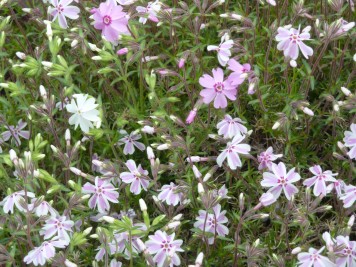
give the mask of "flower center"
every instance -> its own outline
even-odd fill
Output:
[[[216,92],[221,93],[224,88],[224,86],[221,82],[217,82],[219,83],[214,84],[214,88]]]
[[[63,6],[60,4],[57,6],[57,10],[59,14],[60,13],[61,14],[64,10]]]
[[[278,183],[279,183],[284,186],[286,183],[285,177],[282,176],[282,178],[281,176],[279,180],[278,178]]]
[[[112,20],[113,19],[109,16],[107,15],[103,17],[103,23],[108,26],[109,25],[111,24]]]

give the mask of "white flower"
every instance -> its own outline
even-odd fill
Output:
[[[229,60],[231,55],[231,51],[230,50],[233,46],[233,40],[229,40],[229,36],[226,34],[224,34],[221,39],[221,42],[219,46],[213,45],[209,45],[207,48],[208,51],[217,51],[218,55],[218,60],[221,66],[226,66],[226,65]]]
[[[93,122],[99,122],[100,120],[99,116],[99,111],[95,108],[99,105],[95,103],[95,99],[87,95],[81,94],[74,94],[70,104],[66,105],[67,112],[74,113],[69,119],[69,125],[75,125],[75,129],[80,125],[81,130],[86,133],[89,132],[89,129],[94,127]]]

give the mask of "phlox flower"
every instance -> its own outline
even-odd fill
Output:
[[[351,148],[351,150],[347,153],[351,160],[356,158],[356,124],[352,123],[350,127],[351,131],[345,131],[344,135],[345,135],[344,139],[342,140],[345,142],[345,146]]]
[[[136,163],[132,160],[128,160],[125,164],[127,168],[128,168],[130,172],[121,172],[120,177],[124,183],[126,183],[131,184],[130,189],[130,191],[136,195],[140,194],[141,190],[141,186],[146,191],[149,184],[149,180],[147,179],[148,171],[143,169],[140,163],[136,168]]]
[[[246,123],[239,118],[234,118],[234,119],[229,115],[227,113],[224,117],[224,119],[217,124],[218,134],[224,136],[224,138],[232,138],[236,136],[237,135],[242,135],[247,133],[247,128],[242,124]]]
[[[336,237],[336,243],[338,247],[342,247],[337,251],[335,253],[337,258],[336,261],[336,266],[339,267],[355,267],[356,265],[356,241],[350,241],[348,236],[340,236]]]
[[[224,34],[221,38],[221,42],[219,46],[213,45],[209,45],[207,48],[208,51],[217,51],[218,55],[218,60],[221,66],[226,66],[226,65],[229,60],[231,55],[231,51],[230,50],[233,46],[233,40],[229,40],[228,34]]]
[[[55,248],[63,248],[67,246],[69,244],[64,240],[48,240],[50,241],[45,241],[38,247],[36,247],[32,250],[25,256],[24,261],[27,264],[31,264],[31,263],[36,266],[40,265],[41,266],[45,265],[46,261],[54,257],[55,253]]]
[[[81,94],[74,94],[70,104],[66,105],[67,112],[74,113],[69,119],[69,125],[75,125],[75,130],[79,126],[84,133],[88,133],[90,128],[93,128],[94,126],[92,122],[99,122],[100,120],[99,116],[99,111],[97,110],[98,104],[95,104],[95,99],[87,95]]]
[[[18,209],[20,211],[25,211],[25,209],[21,206],[20,202],[25,202],[24,196],[26,195],[24,190],[20,190],[22,191],[15,192],[8,196],[3,199],[0,203],[1,206],[3,206],[3,209],[5,213],[8,213],[10,210],[10,213],[14,213],[14,204]],[[34,198],[35,196],[35,194],[27,191],[27,197],[30,198]]]
[[[91,198],[89,200],[89,207],[93,209],[97,206],[98,209],[100,213],[104,213],[110,209],[110,206],[109,201],[113,203],[118,203],[118,201],[119,193],[115,191],[118,189],[114,187],[109,181],[101,179],[97,176],[95,179],[95,185],[92,184],[88,182],[82,187],[82,193],[87,194],[93,194]]]
[[[149,240],[145,242],[147,249],[150,254],[155,255],[153,259],[157,264],[158,267],[163,267],[165,263],[166,259],[170,258],[170,264],[166,265],[171,267],[180,265],[181,263],[180,259],[177,252],[183,252],[184,250],[180,248],[183,242],[182,240],[174,240],[175,236],[175,233],[169,235],[165,232],[159,230],[153,235],[149,235]]]
[[[340,197],[342,194],[344,190],[345,186],[345,185],[344,181],[340,180],[336,180],[335,182],[330,183],[327,187],[327,193],[330,193],[334,188],[336,192],[338,197]]]
[[[122,267],[122,262],[118,261],[117,261],[114,259],[113,258],[110,262],[110,267]]]
[[[204,210],[199,210],[199,216],[195,218],[198,220],[194,223],[194,227],[201,229],[202,231],[209,232],[214,234],[214,236],[216,232],[219,236],[223,236],[223,237],[229,233],[229,230],[224,224],[228,222],[228,220],[226,216],[225,217],[226,211],[221,211],[221,205],[219,204],[212,209],[213,211],[212,213],[208,213]],[[208,239],[210,245],[214,243],[214,237],[212,237]],[[204,226],[205,223],[205,228]]]
[[[345,185],[344,189],[344,193],[341,195],[340,199],[343,200],[344,206],[344,208],[347,208],[351,207],[356,200],[356,186],[350,185]]]
[[[70,239],[68,232],[72,232],[72,228],[74,224],[74,222],[70,220],[67,220],[66,216],[52,216],[50,219],[46,220],[46,223],[42,228],[40,232],[41,235],[44,235],[44,239],[48,239],[56,235],[60,240],[64,240],[68,243],[69,243]]]
[[[300,26],[298,30],[293,28],[288,29],[284,27],[278,27],[278,33],[276,36],[276,41],[278,41],[277,50],[284,50],[284,56],[292,59],[293,60],[297,60],[299,53],[299,48],[304,56],[307,60],[309,56],[313,55],[313,49],[302,42],[310,39],[310,35],[309,33],[310,27],[306,27],[300,34]]]
[[[27,125],[27,123],[22,121],[21,118],[18,122],[17,126],[10,125],[8,126],[4,125],[7,130],[0,135],[0,143],[8,141],[11,137],[15,139],[15,144],[18,146],[22,145],[21,144],[21,142],[20,137],[24,138],[28,140],[30,137],[30,132],[25,130],[23,130]]]
[[[231,142],[227,143],[226,149],[222,150],[222,152],[217,158],[217,164],[221,167],[226,158],[229,166],[232,170],[234,170],[238,167],[242,167],[242,163],[240,159],[239,154],[248,155],[251,149],[250,145],[246,144],[240,144],[241,142],[245,137],[245,136],[236,135]]]
[[[239,85],[243,83],[246,78],[246,74],[251,71],[251,65],[247,63],[246,63],[242,65],[237,61],[234,59],[230,59],[228,62],[228,69],[232,71],[232,73],[228,76],[228,80],[234,85]]]
[[[218,189],[214,189],[212,192],[214,197],[219,197],[221,199],[225,199],[225,198],[229,199],[231,197],[227,196],[228,192],[227,187],[226,189],[225,183],[221,188],[217,190]]]
[[[142,138],[141,134],[137,133],[136,131],[132,132],[129,135],[125,130],[121,130],[120,133],[124,134],[125,136],[119,140],[117,144],[118,144],[120,145],[125,144],[123,152],[126,156],[128,154],[132,155],[134,153],[135,149],[135,147],[142,151],[145,150],[145,146],[143,143],[136,141]]]
[[[355,22],[348,22],[342,19],[341,20],[341,25],[340,29],[336,32],[336,35],[340,35],[346,32],[347,32],[355,26]]]
[[[67,25],[66,17],[72,19],[77,19],[79,16],[80,9],[78,7],[69,5],[74,1],[72,0],[52,0],[50,1],[53,7],[49,8],[49,13],[54,17],[53,20],[54,22],[58,17],[60,27],[65,29],[68,28],[68,23]]]
[[[283,189],[283,191],[287,199],[290,200],[293,195],[299,191],[295,185],[291,184],[297,181],[301,178],[299,174],[295,172],[295,168],[293,168],[287,173],[285,164],[281,162],[278,165],[273,163],[272,166],[272,172],[274,173],[268,172],[263,172],[263,179],[260,184],[264,187],[268,187],[271,188],[267,191],[274,195],[276,199],[278,199]]]
[[[142,13],[142,16],[140,16],[139,22],[143,24],[146,24],[147,20],[148,19],[154,22],[159,22],[159,20],[157,17],[157,12],[159,12],[161,8],[161,3],[157,0],[153,2],[148,2],[147,6],[145,7],[141,6],[137,6],[136,9],[137,12]]]
[[[70,103],[70,99],[67,97],[64,98],[64,99],[56,103],[56,108],[58,108],[58,110],[62,111],[65,107],[66,105]]]
[[[94,27],[99,30],[102,30],[102,34],[108,42],[116,43],[120,34],[129,34],[128,25],[128,17],[126,13],[121,10],[123,10],[122,6],[118,5],[115,0],[108,0],[100,4],[98,8],[93,11],[95,13],[91,16],[94,20]]]
[[[163,185],[161,189],[159,190],[161,191],[158,196],[158,199],[162,201],[167,201],[165,202],[169,205],[177,206],[179,202],[181,202],[183,197],[183,193],[179,192],[179,187],[173,183],[172,182],[168,185]]]
[[[327,193],[326,186],[326,182],[334,182],[338,181],[332,176],[335,176],[338,174],[336,172],[335,174],[328,170],[323,172],[320,166],[319,165],[315,165],[309,169],[314,175],[312,178],[306,179],[303,183],[304,186],[310,187],[314,186],[313,192],[315,196],[319,196],[321,194],[326,195]]]
[[[34,203],[38,200],[37,199],[33,199],[31,200],[32,204],[29,205],[29,209],[38,216],[38,217],[47,215],[49,213],[53,216],[54,216],[59,213],[46,201],[42,201],[38,206],[34,207]]]
[[[313,248],[309,248],[308,252],[302,252],[298,254],[298,261],[297,265],[301,267],[333,267],[336,265],[330,261],[327,257],[321,255],[322,252],[325,248],[325,246],[318,250],[317,250]]]
[[[227,80],[224,81],[224,74],[222,68],[218,68],[212,70],[213,77],[205,73],[199,80],[200,85],[205,88],[199,93],[203,98],[203,103],[208,104],[214,100],[214,107],[218,109],[219,108],[227,108],[227,102],[226,97],[232,100],[236,100],[236,96],[237,92],[236,86],[234,86]]]
[[[267,168],[270,170],[271,170],[272,164],[272,162],[279,158],[283,156],[283,154],[273,154],[273,148],[271,147],[267,147],[269,148],[265,151],[260,153],[261,154],[257,156],[258,162],[260,163],[258,169],[261,170]]]

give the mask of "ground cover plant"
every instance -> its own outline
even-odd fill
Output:
[[[304,1],[300,0],[191,0],[187,1],[93,0],[0,0],[0,266],[165,266],[275,266],[356,267],[355,209],[356,185],[354,161],[356,157],[356,86],[355,4],[353,0]]]

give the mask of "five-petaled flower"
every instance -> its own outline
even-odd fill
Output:
[[[227,143],[227,147],[220,154],[217,158],[217,163],[221,168],[223,161],[227,158],[228,163],[229,167],[233,170],[237,169],[237,167],[241,167],[242,165],[241,158],[240,160],[239,154],[248,155],[251,149],[250,145],[246,144],[240,144],[241,142],[245,137],[245,136],[236,135],[231,142]]]
[[[161,8],[161,3],[157,0],[153,2],[148,2],[147,6],[145,7],[141,6],[137,6],[136,9],[136,11],[140,13],[139,23],[146,24],[147,20],[148,19],[154,22],[159,22],[159,20],[157,17],[157,12],[159,12]]]
[[[51,0],[51,5],[52,3],[53,7],[49,8],[49,13],[54,17],[53,20],[54,22],[58,17],[60,27],[65,29],[68,28],[68,23],[67,25],[66,17],[72,19],[77,19],[79,16],[80,9],[78,8],[79,7],[68,5],[74,1],[72,0]]]
[[[129,170],[131,172],[121,172],[120,177],[124,183],[126,183],[131,184],[130,189],[131,192],[137,195],[140,194],[141,190],[141,186],[146,191],[149,184],[148,175],[148,171],[143,169],[140,163],[136,168],[136,164],[133,160],[129,159],[125,164]]]
[[[327,267],[332,267],[336,265],[330,261],[327,257],[321,255],[322,251],[326,248],[324,247],[323,247],[319,250],[317,250],[313,248],[309,248],[309,252],[302,252],[298,254],[298,266],[303,267],[307,267],[305,266],[312,267],[322,267],[320,266]]]
[[[70,104],[66,105],[67,112],[74,113],[69,119],[69,125],[75,125],[75,130],[79,126],[84,133],[88,133],[90,128],[93,128],[94,126],[92,122],[96,123],[100,122],[99,111],[97,110],[98,104],[95,104],[95,99],[87,95],[81,94],[74,94]]]
[[[19,210],[20,211],[25,211],[25,209],[21,206],[20,202],[26,203],[25,202],[24,196],[26,196],[26,194],[28,198],[34,198],[35,196],[35,194],[34,193],[22,190],[22,191],[15,192],[8,196],[3,199],[0,203],[3,207],[4,212],[7,213],[10,211],[10,213],[14,213],[14,204]]]
[[[25,130],[23,130],[27,125],[27,123],[22,121],[21,118],[18,122],[17,126],[9,125],[10,126],[5,125],[5,127],[7,130],[0,135],[0,144],[7,141],[12,137],[14,138],[15,142],[16,145],[20,147],[21,143],[20,137],[27,139],[31,138],[30,137],[30,132]]]
[[[120,133],[125,135],[123,138],[119,139],[118,143],[116,144],[120,145],[125,144],[123,152],[125,155],[130,154],[130,155],[134,153],[135,149],[135,147],[142,151],[145,150],[145,146],[143,143],[136,141],[140,139],[141,139],[141,134],[137,133],[136,131],[132,132],[129,135],[125,130],[121,130]]]
[[[261,170],[265,168],[267,168],[270,170],[271,170],[272,164],[272,162],[279,158],[283,156],[283,154],[273,154],[273,149],[274,148],[270,147],[265,151],[260,153],[257,158],[259,163],[260,163],[258,169]]]
[[[230,59],[228,62],[228,69],[232,71],[234,71],[228,76],[228,80],[234,85],[238,85],[242,84],[247,77],[249,72],[251,71],[251,65],[247,63],[246,63],[242,65],[237,61],[234,59]]]
[[[356,241],[351,241],[349,240],[349,236],[337,236],[336,239],[336,244],[339,249],[335,251],[336,259],[336,266],[339,267],[355,267],[356,265]]]
[[[309,56],[313,55],[313,49],[302,42],[310,39],[310,33],[309,35],[310,26],[303,29],[302,33],[300,33],[300,26],[298,30],[293,28],[288,29],[284,27],[278,27],[278,33],[276,36],[276,40],[279,42],[277,46],[277,50],[284,50],[284,56],[289,58],[293,60],[297,60],[299,53],[299,48],[304,56],[307,60]]]
[[[356,186],[350,185],[345,185],[344,189],[344,193],[341,195],[340,199],[343,200],[344,206],[344,208],[347,208],[351,207],[356,200]]]
[[[205,73],[199,80],[200,85],[205,88],[199,93],[203,98],[203,103],[208,104],[214,100],[214,107],[218,109],[219,108],[227,108],[227,102],[226,97],[232,100],[236,100],[236,96],[237,92],[236,86],[232,85],[230,81],[226,80],[224,82],[224,74],[222,68],[218,68],[212,70],[213,77]]]
[[[272,173],[268,172],[263,172],[263,179],[260,184],[264,187],[271,187],[268,191],[274,195],[277,200],[282,192],[282,189],[287,199],[290,200],[293,195],[299,191],[295,185],[291,184],[297,181],[301,178],[299,174],[295,172],[295,168],[293,168],[287,173],[285,164],[281,162],[278,165],[273,163],[272,166]]]
[[[310,187],[314,185],[313,192],[315,196],[319,196],[321,194],[325,196],[327,193],[327,189],[326,182],[337,182],[337,180],[332,176],[338,176],[336,172],[335,174],[328,170],[323,172],[320,166],[318,165],[314,165],[313,167],[309,168],[310,172],[311,172],[315,175],[312,178],[306,179],[303,183],[304,186]]]
[[[119,193],[115,191],[118,189],[116,188],[107,180],[101,179],[97,176],[95,179],[95,185],[92,184],[88,182],[82,187],[82,193],[87,194],[93,194],[93,195],[89,200],[89,207],[94,209],[97,205],[97,207],[100,213],[104,213],[110,209],[109,201],[114,203],[118,203],[118,201]]]
[[[217,124],[218,134],[224,136],[224,138],[232,138],[236,136],[236,135],[240,135],[240,136],[247,133],[247,128],[242,124],[246,123],[239,118],[233,118],[229,115],[227,113],[224,117],[224,119]]]
[[[351,160],[356,158],[356,124],[352,123],[350,127],[351,131],[345,131],[344,136],[345,134],[345,136],[343,140],[345,142],[345,146],[347,147],[351,147],[351,150],[347,153]]]
[[[226,66],[226,65],[229,60],[231,55],[231,51],[230,50],[233,46],[234,43],[233,40],[230,40],[228,34],[224,34],[221,38],[221,42],[219,46],[213,45],[209,45],[207,48],[208,51],[217,51],[218,55],[218,60],[221,66]]]
[[[118,40],[120,34],[124,34],[129,35],[128,24],[128,18],[126,13],[121,10],[123,10],[122,6],[118,5],[115,0],[108,0],[105,2],[100,4],[99,8],[95,9],[92,16],[94,20],[94,27],[99,30],[102,30],[102,34],[109,42],[116,43]]]
[[[183,193],[179,191],[179,187],[173,183],[172,182],[168,185],[163,185],[161,189],[159,190],[161,191],[158,196],[158,199],[162,201],[166,201],[167,204],[170,205],[176,206],[179,202],[181,202],[183,197]]]
[[[70,240],[70,238],[68,232],[72,232],[72,228],[74,224],[74,222],[70,220],[67,220],[66,216],[52,216],[50,219],[46,220],[46,224],[43,227],[40,232],[41,235],[44,235],[44,239],[49,239],[55,235],[61,240],[65,240],[68,244]]]
[[[176,252],[183,252],[184,250],[180,248],[183,242],[182,240],[174,240],[175,236],[175,233],[168,235],[165,231],[157,230],[154,235],[150,235],[148,240],[145,244],[149,253],[155,255],[153,259],[157,264],[158,267],[167,266],[171,267],[180,265],[181,262],[179,257]],[[169,265],[164,265],[166,261]]]
[[[208,213],[204,210],[199,210],[199,216],[195,219],[198,220],[194,223],[194,227],[201,229],[202,231],[209,232],[215,235],[216,234],[223,237],[229,233],[229,230],[224,224],[228,222],[228,220],[226,216],[225,217],[226,211],[221,211],[221,206],[222,205],[218,204],[212,209],[213,213]],[[213,237],[208,238],[209,244],[213,244],[215,239]]]

